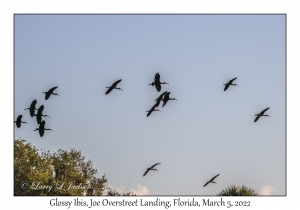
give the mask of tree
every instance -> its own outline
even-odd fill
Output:
[[[249,188],[243,185],[242,187],[237,186],[233,185],[231,185],[217,194],[219,196],[254,196],[258,195],[253,188]]]
[[[51,183],[51,179],[53,171],[51,167],[47,163],[47,161],[40,156],[37,149],[29,143],[25,144],[25,140],[15,140],[14,145],[14,195],[43,195],[45,191],[34,190],[28,185],[33,184],[35,187],[38,183],[38,181],[42,182],[44,185],[48,185]]]
[[[97,175],[97,169],[93,169],[92,161],[88,160],[86,162],[80,151],[73,149],[69,152],[61,149],[56,152],[50,153],[52,152],[47,151],[40,154],[36,148],[24,140],[15,140],[14,145],[14,195],[52,195],[56,196],[63,195],[79,196],[88,195],[102,195],[106,186],[107,180],[104,174],[100,179]]]
[[[107,191],[108,190],[106,194],[108,196],[136,196],[133,192],[129,191],[131,192],[120,194],[122,193],[118,193],[115,189],[111,189],[110,187],[107,187]]]

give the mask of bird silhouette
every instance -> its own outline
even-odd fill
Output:
[[[225,86],[224,91],[226,91],[230,85],[237,86],[239,85],[231,83],[238,78],[237,77],[235,78],[230,80],[228,83],[224,84]]]
[[[19,129],[21,127],[21,123],[25,123],[29,124],[27,122],[23,122],[22,119],[22,115],[20,115],[16,118],[18,119],[13,123],[16,123],[16,125]]]
[[[155,100],[156,102],[155,106],[158,107],[163,98],[163,96],[168,92],[166,91],[163,93]]]
[[[123,91],[122,89],[117,87],[117,84],[123,80],[121,79],[115,82],[109,87],[105,87],[107,88],[108,88],[108,89],[105,94],[106,96],[108,94],[114,89],[122,90]]]
[[[44,105],[41,105],[38,110],[37,112],[38,113],[33,116],[36,116],[37,123],[40,124],[42,120],[42,117],[51,117],[47,115],[43,115],[43,112],[42,114],[44,107]]]
[[[254,121],[255,122],[262,116],[267,116],[271,117],[268,115],[263,114],[271,107],[269,107],[265,109],[258,114],[257,114],[253,116],[257,116],[256,117]]]
[[[156,104],[154,105],[153,106],[149,111],[145,111],[148,112],[147,117],[154,111],[161,111],[157,109],[154,108],[156,108]]]
[[[163,82],[160,82],[160,74],[158,73],[156,73],[154,80],[155,81],[150,84],[147,86],[151,85],[154,86],[154,84],[158,92],[162,91],[161,90],[161,84],[168,84],[169,86],[169,84],[165,82],[161,83]]]
[[[23,109],[25,110],[29,109],[30,115],[32,118],[34,116],[35,110],[38,110],[35,108],[37,101],[35,100],[33,100],[29,108]]]
[[[147,168],[143,175],[144,177],[150,170],[154,170],[159,171],[153,167],[155,167],[157,165],[161,163],[157,163],[155,164],[149,168]]]
[[[59,97],[59,94],[52,92],[59,86],[55,86],[57,87],[54,87],[50,89],[46,92],[42,92],[45,93],[45,100],[49,100],[47,99],[52,95],[58,95]]]
[[[207,182],[206,183],[203,187],[204,187],[210,183],[216,183],[216,184],[218,183],[214,182],[214,179],[220,175],[221,174],[219,174],[215,176]]]
[[[169,96],[171,92],[167,92],[167,94],[166,92],[163,99],[163,103],[162,107],[164,107],[169,100],[179,100],[175,98],[170,98]]]
[[[33,131],[35,131],[39,130],[39,133],[42,138],[44,134],[45,129],[46,130],[50,130],[52,131],[54,130],[45,128],[45,121],[44,120],[39,124],[39,128],[37,128]]]

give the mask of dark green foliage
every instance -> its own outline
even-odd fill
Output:
[[[29,143],[24,140],[15,140],[14,145],[14,195],[19,196],[25,195],[32,196],[44,195],[49,196],[49,195],[54,196],[69,195],[73,196],[94,195],[102,195],[107,183],[108,182],[104,174],[100,179],[97,175],[97,169],[94,169],[91,161],[89,160],[85,161],[85,157],[81,155],[81,151],[77,151],[73,149],[69,152],[61,149],[56,152],[52,153],[48,151],[39,154],[37,149]]]
[[[108,187],[108,190],[106,194],[108,196],[137,196],[132,192],[130,192],[121,194],[119,193],[115,190]]]
[[[233,185],[232,185],[223,190],[218,194],[216,195],[221,196],[254,196],[259,195],[251,188],[249,188],[243,185],[242,187],[237,186]]]

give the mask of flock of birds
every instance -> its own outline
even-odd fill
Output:
[[[158,98],[153,101],[157,101],[156,102],[151,108],[149,111],[145,111],[147,112],[147,117],[149,117],[153,111],[159,111],[161,110],[155,108],[159,107],[161,101],[163,101],[162,107],[164,107],[169,100],[178,100],[175,98],[170,98],[170,93],[172,92],[164,91]],[[148,85],[155,86],[156,89],[159,93],[161,90],[161,84],[165,84],[169,85],[168,83],[160,81],[160,74],[158,73],[157,72],[154,78],[154,82]],[[110,93],[113,89],[123,90],[122,89],[117,87],[117,85],[123,80],[121,79],[112,84],[110,87],[105,87],[108,88],[108,89],[105,94],[106,95]],[[238,78],[236,77],[235,77],[225,84],[224,91],[225,91],[231,86],[237,86],[239,85],[232,83]],[[257,114],[253,116],[257,116],[256,117],[254,121],[255,123],[260,117],[265,116],[270,116],[264,114],[269,108],[269,107]],[[159,171],[154,167],[162,163],[157,163],[151,166],[152,167],[147,168],[143,175],[144,177],[150,170],[155,171]],[[216,180],[214,179],[220,175],[221,174],[218,174],[212,178],[208,181],[207,181],[203,187],[207,186],[210,183],[217,183],[213,180]]]
[[[40,126],[33,131],[35,131],[39,130],[39,133],[42,138],[45,130],[49,130],[53,131],[52,129],[46,128],[45,129],[45,124],[46,124],[44,120],[42,120],[42,117],[50,117],[47,115],[43,115],[43,113],[44,105],[41,105],[38,110],[35,107],[37,102],[35,99],[31,104],[29,108],[23,109],[25,110],[29,109],[30,116],[32,117],[36,116],[37,124]],[[161,100],[162,102],[162,108],[166,105],[169,100],[178,100],[175,98],[170,98],[170,93],[172,92],[164,91],[158,98],[153,101],[157,101],[156,102],[147,113],[147,117],[149,117],[153,111],[161,111],[155,108],[159,107]],[[160,81],[160,74],[156,73],[154,78],[154,82],[153,82],[147,86],[155,86],[156,89],[159,93],[161,90],[161,84],[165,84],[169,85],[168,83]],[[121,79],[113,83],[110,87],[105,87],[109,89],[105,92],[105,95],[109,94],[112,90],[116,89],[117,90],[123,90],[116,86],[123,80]],[[58,87],[56,86],[45,92],[45,100],[48,100],[51,95],[58,95],[60,94],[54,93],[54,90]],[[238,78],[236,77],[235,77],[225,84],[224,91],[225,91],[231,86],[238,86],[237,84],[233,84],[233,82]],[[260,117],[265,116],[270,116],[265,114],[264,113],[270,108],[268,107],[262,111],[258,114],[254,115],[256,117],[254,121],[255,123]],[[162,163],[157,163],[151,166],[152,167],[147,168],[143,175],[144,177],[150,170],[155,171],[159,171],[154,167]],[[17,127],[20,128],[22,123],[28,123],[22,121],[22,115],[19,115],[16,121],[15,122]],[[207,186],[210,183],[216,183],[214,179],[220,175],[221,174],[218,174],[205,183],[203,187]],[[37,113],[35,113],[35,110],[37,110]]]
[[[33,100],[29,108],[25,108],[24,110],[29,110],[30,116],[33,117],[35,116],[36,118],[37,123],[39,126],[39,128],[37,128],[33,131],[37,131],[38,130],[41,137],[43,137],[44,133],[45,130],[49,130],[53,131],[52,129],[46,128],[45,127],[46,122],[43,119],[42,121],[42,117],[51,117],[48,115],[43,115],[44,105],[42,105],[37,109],[36,107],[37,99]],[[52,88],[46,92],[42,92],[45,93],[45,100],[48,100],[51,95],[59,95],[60,94],[54,93],[54,91],[58,86]],[[29,124],[27,122],[23,122],[22,119],[22,115],[20,115],[16,118],[18,119],[15,121],[17,127],[19,128],[21,127],[21,123],[25,123]],[[35,110],[37,110],[36,114],[35,111]]]

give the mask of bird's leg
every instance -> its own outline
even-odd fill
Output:
[[[116,88],[114,89],[118,89],[123,91],[121,88]]]
[[[52,129],[48,129],[44,128],[44,130],[49,130],[54,131]]]
[[[155,110],[153,111],[161,111],[157,109]]]

